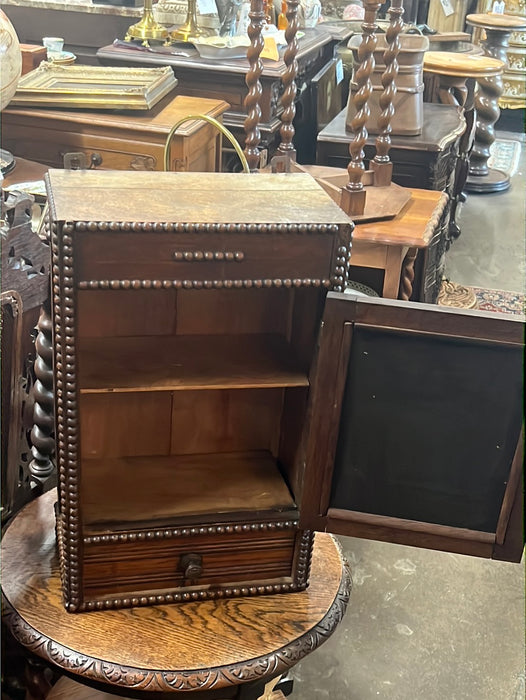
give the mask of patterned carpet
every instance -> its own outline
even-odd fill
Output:
[[[477,300],[477,309],[487,311],[494,311],[513,314],[526,314],[526,295],[521,293],[505,291],[501,290],[485,289],[477,287],[472,287]]]
[[[444,279],[437,301],[439,305],[455,308],[474,309],[485,311],[522,315],[526,314],[526,295],[522,293],[465,286]]]

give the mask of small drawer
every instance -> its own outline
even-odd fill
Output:
[[[145,281],[156,281],[186,287],[200,287],[229,286],[269,286],[310,284],[330,279],[331,272],[333,237],[323,234],[298,233],[294,234],[199,233],[193,234],[145,233],[85,233],[76,234],[75,253],[78,283],[87,288],[99,288],[101,282],[115,288],[140,285]]]
[[[292,522],[274,523],[255,532],[249,525],[230,525],[195,528],[197,534],[190,528],[183,530],[184,535],[172,537],[163,536],[170,531],[161,531],[161,537],[145,532],[130,535],[101,538],[94,536],[87,538],[84,547],[83,582],[84,600],[88,602],[115,596],[120,600],[124,598],[141,597],[141,591],[161,592],[172,591],[177,601],[177,594],[189,589],[213,591],[243,584],[256,586],[271,583],[294,583],[295,552],[299,534]]]

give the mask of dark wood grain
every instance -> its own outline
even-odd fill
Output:
[[[265,677],[272,677],[293,665],[327,639],[343,616],[350,591],[350,579],[334,540],[328,535],[316,535],[310,587],[304,592],[246,599],[201,602],[117,611],[111,610],[69,616],[63,607],[55,543],[53,503],[57,495],[52,491],[30,504],[13,522],[2,541],[4,609],[4,619],[17,639],[26,647],[61,668],[82,677],[122,688],[173,692],[226,687]]]

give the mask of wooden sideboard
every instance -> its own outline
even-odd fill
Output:
[[[19,156],[36,160],[51,167],[63,167],[65,153],[83,152],[93,167],[123,170],[163,170],[163,154],[168,135],[175,124],[186,116],[194,114],[203,114],[220,120],[228,105],[224,100],[177,96],[172,93],[148,111],[121,111],[57,110],[41,108],[7,108],[2,115],[3,128],[2,141],[4,146]],[[181,125],[171,140],[170,151],[170,169],[181,171],[214,171],[220,167],[221,135],[212,124],[194,119]]]
[[[174,48],[171,54],[165,48],[158,52],[116,45],[103,46],[97,53],[97,57],[103,65],[148,66],[173,66],[178,81],[177,94],[228,100],[230,107],[224,114],[224,123],[233,133],[243,146],[245,138],[244,123],[246,116],[244,102],[247,92],[245,80],[249,65],[245,58],[211,61],[200,58],[198,52],[189,45]],[[316,103],[316,91],[324,89],[323,81],[330,81],[336,90],[343,75],[334,70],[334,52],[336,45],[350,36],[351,30],[332,26],[325,28],[305,29],[305,35],[299,41],[297,58],[298,66],[295,128],[296,132],[294,141],[300,162],[314,162],[316,137],[318,130]],[[262,166],[274,153],[280,141],[282,77],[286,71],[282,49],[279,61],[263,60],[263,71],[260,79],[262,90],[260,101],[261,115],[259,129],[261,134]],[[237,156],[223,143],[225,155],[224,170],[237,169]],[[329,117],[335,116],[342,106],[335,101],[331,106],[332,112]]]

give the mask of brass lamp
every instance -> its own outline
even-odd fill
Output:
[[[125,36],[125,41],[140,40],[143,46],[149,46],[149,41],[157,41],[162,42],[166,41],[169,35],[168,30],[158,23],[153,16],[152,4],[152,0],[145,0],[143,14],[139,22],[129,27]]]

